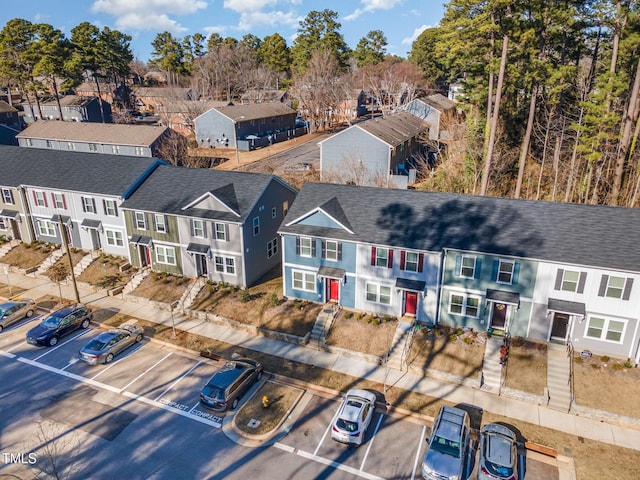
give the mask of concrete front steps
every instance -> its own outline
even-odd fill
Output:
[[[7,254],[10,250],[21,243],[20,241],[14,239],[0,246],[0,258]]]
[[[208,280],[204,277],[197,277],[194,282],[184,293],[178,303],[177,309],[183,310],[191,305],[199,293],[206,284]]]
[[[144,268],[132,276],[127,284],[126,284],[122,293],[127,295],[137,288],[144,279],[146,277],[151,273],[151,268]]]
[[[499,394],[502,386],[502,380],[503,366],[500,362],[500,350],[504,342],[504,338],[497,336],[489,336],[486,342],[482,370],[482,374],[481,389],[487,391],[494,393]]]
[[[408,366],[407,363],[407,358],[414,335],[415,317],[408,317],[406,316],[399,319],[398,325],[394,334],[387,357],[387,366],[397,370],[406,371]]]
[[[43,261],[40,264],[40,265],[35,272],[35,276],[43,276],[51,266],[55,264],[64,254],[63,248],[57,248]]]
[[[333,303],[326,303],[318,315],[315,322],[309,338],[309,345],[315,346],[320,349],[335,317],[339,310],[339,306]]]
[[[76,278],[80,276],[85,269],[92,263],[95,258],[95,252],[90,252],[83,257],[74,267],[73,272]]]
[[[570,411],[573,398],[573,393],[571,387],[571,359],[566,346],[561,344],[549,343],[547,349],[547,385],[548,407],[559,411],[568,412]]]

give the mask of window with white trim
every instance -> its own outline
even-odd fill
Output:
[[[386,305],[391,305],[391,287],[385,286],[375,284],[367,283],[366,286],[366,301]]]
[[[300,237],[300,256],[305,257],[312,257],[312,239],[307,237]]]
[[[592,316],[589,320],[586,331],[585,336],[589,338],[613,342],[618,343],[622,343],[626,322],[618,320]]]
[[[169,265],[176,265],[175,249],[173,247],[158,245],[157,244],[155,249],[156,255],[156,259],[157,263]]]
[[[277,237],[267,243],[267,258],[270,258],[278,253],[278,241]]]
[[[124,245],[123,235],[121,231],[106,229],[104,230],[105,234],[106,240],[107,245],[121,247],[125,246]]]
[[[418,270],[419,255],[417,252],[413,252],[407,251],[405,255],[405,263],[404,270],[407,271],[417,272]]]
[[[117,206],[115,200],[104,200],[104,206],[105,214],[108,216],[118,216],[117,210]]]
[[[49,148],[53,148],[53,142],[50,140],[46,140],[46,147]]]
[[[462,256],[460,270],[460,276],[468,278],[474,278],[475,275],[476,257],[468,256]]]
[[[499,283],[512,284],[515,262],[507,260],[499,260],[498,272],[496,281]]]
[[[92,152],[97,152],[98,150],[98,145],[94,143],[89,143],[89,151]]]
[[[34,191],[34,196],[35,202],[37,206],[45,207],[47,206],[44,192],[42,191]]]
[[[136,229],[145,230],[147,229],[146,220],[146,216],[144,212],[134,212],[134,225]]]
[[[479,316],[480,304],[480,297],[456,293],[450,293],[449,300],[449,313],[459,315],[477,318]]]
[[[33,145],[32,139],[28,138],[26,139],[25,140],[26,146],[30,147],[34,146]]]
[[[389,249],[385,248],[377,248],[376,251],[375,265],[381,267],[387,267],[388,265]]]
[[[235,259],[231,257],[215,256],[214,259],[215,271],[220,273],[224,273],[228,274],[235,275]]]
[[[39,234],[43,236],[54,237],[56,236],[56,231],[55,226],[52,222],[45,220],[41,220],[39,221],[38,222],[38,226]]]
[[[605,292],[605,296],[607,297],[619,299],[622,298],[623,293],[625,286],[626,278],[622,277],[609,276],[608,279]]]
[[[135,149],[135,155],[139,156],[143,156],[144,154],[144,148],[140,146],[136,146]]]
[[[563,291],[576,292],[578,287],[579,282],[580,272],[576,271],[564,270],[560,289]]]
[[[10,189],[4,189],[3,187],[2,192],[2,199],[3,203],[8,204],[15,204],[13,193]]]
[[[215,223],[215,236],[216,240],[226,241],[227,240],[226,235],[226,225],[222,223]]]
[[[260,217],[254,217],[252,222],[253,226],[253,235],[256,236],[260,233]]]
[[[205,233],[204,220],[194,219],[192,221],[192,232],[193,236],[203,238],[205,237]]]
[[[112,145],[112,153],[117,154],[121,153],[120,152],[120,146],[118,145]]]
[[[76,146],[74,142],[67,142],[68,151],[69,150],[76,150]]]
[[[0,217],[0,230],[8,230],[7,223],[4,217]]]
[[[97,213],[96,210],[95,205],[95,201],[93,198],[89,197],[82,197],[83,212],[88,213],[93,213],[93,214]]]
[[[293,289],[314,292],[316,291],[316,279],[315,274],[309,272],[297,271],[294,270],[292,273],[292,285]]]
[[[325,258],[328,260],[334,261],[338,261],[338,243],[337,241],[333,241],[327,240],[325,243]]]
[[[54,207],[57,209],[66,209],[65,201],[64,196],[62,193],[53,193]]]
[[[272,219],[275,219],[277,216],[277,211],[276,207],[273,207],[272,210]]]
[[[167,228],[165,216],[161,214],[154,214],[154,218],[155,230],[158,232],[163,233],[167,233]]]

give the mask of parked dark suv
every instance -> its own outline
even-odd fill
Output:
[[[219,371],[215,373],[203,388],[200,395],[200,402],[206,407],[218,411],[225,411],[229,408],[234,410],[242,397],[251,386],[261,379],[263,371],[262,366],[258,362],[244,358],[227,362]]]
[[[76,304],[58,310],[46,316],[42,322],[37,326],[28,331],[26,337],[28,343],[37,346],[53,346],[57,344],[60,338],[80,328],[87,328],[92,318],[92,310],[82,304]]]

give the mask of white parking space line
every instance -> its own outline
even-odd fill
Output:
[[[16,356],[17,355],[4,351],[0,350],[0,355],[10,358],[15,358]]]
[[[194,409],[196,409],[197,405],[198,407],[200,403],[199,400],[189,411],[188,413],[191,414]]]
[[[344,471],[356,476],[369,480],[382,480],[384,478],[358,470],[357,469],[316,455],[311,453],[293,448],[276,442],[273,446],[280,449],[297,455],[310,460],[329,466],[337,470]]]
[[[36,361],[63,346],[81,336],[84,335],[90,331],[89,329],[85,329],[80,333],[64,342],[57,345],[49,349],[42,354],[35,358],[34,361]]]
[[[421,447],[423,440],[425,437],[426,430],[426,426],[423,426],[419,440],[418,447],[416,451],[416,455],[415,459],[412,473],[411,480],[415,480],[416,471],[418,467],[418,463],[420,459],[420,453]]]
[[[156,396],[155,401],[158,401],[181,380],[190,373],[199,365],[202,363],[199,360],[195,365],[182,375],[176,380],[164,391],[157,397]]]
[[[26,344],[26,341],[24,341],[7,350],[6,352],[10,352]]]
[[[334,424],[339,413],[340,409],[340,406],[336,411],[330,423],[324,433],[314,452],[313,453],[314,456],[316,456],[321,446],[330,430]]]
[[[134,350],[129,351],[129,353],[125,356],[120,358],[114,362],[113,362],[93,376],[91,379],[94,379],[101,375],[116,365],[120,362],[126,359],[130,355],[141,348],[142,348],[142,344],[138,344]]]
[[[171,356],[173,352],[169,352],[168,354],[139,375],[131,381],[120,390],[120,392],[124,392],[126,389],[128,387],[134,383],[139,379],[145,375],[154,368],[161,363],[170,356]]]
[[[141,402],[158,407],[171,412],[171,413],[175,413],[185,417],[217,428],[221,428],[221,420],[217,421],[206,418],[202,416],[192,414],[165,404],[152,400],[140,395],[130,392],[123,392],[122,394],[128,397]]]
[[[78,358],[72,358],[69,363],[60,370],[63,371],[65,370],[72,365],[73,365],[81,360]]]
[[[370,440],[360,467],[361,472],[364,468],[365,463],[372,445],[378,431],[384,415],[380,415],[379,419],[377,423],[374,431],[372,436]]]

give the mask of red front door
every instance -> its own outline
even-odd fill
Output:
[[[405,295],[405,313],[409,315],[416,315],[417,307],[417,292],[409,292],[407,291]]]
[[[334,279],[329,279],[329,301],[335,301],[337,302],[339,298],[339,284],[338,280]]]

